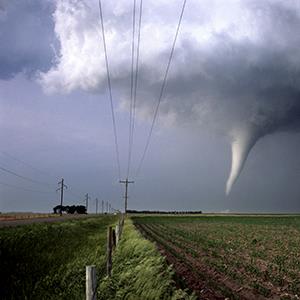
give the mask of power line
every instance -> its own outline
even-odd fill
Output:
[[[139,27],[138,34],[137,50],[136,61],[136,66],[135,81],[135,85],[134,83],[135,89],[134,94],[133,111],[133,118],[132,131],[134,131],[135,115],[136,102],[137,84],[138,80],[139,62],[140,43],[141,24],[142,18],[143,4],[143,0],[140,0],[140,5],[139,24],[138,29]]]
[[[131,55],[131,73],[130,92],[130,107],[129,126],[129,131],[128,150],[128,155],[127,174],[127,178],[129,174],[131,156],[131,152],[132,132],[132,127],[133,107],[134,79],[134,66],[135,38],[135,18],[136,4],[136,0],[133,0],[133,10],[132,29],[132,36]]]
[[[68,192],[72,194],[72,195],[77,197],[80,198],[82,197],[82,195],[78,195],[78,194],[71,191],[69,186]]]
[[[134,139],[135,118],[136,108],[136,104],[137,86],[138,80],[139,62],[140,42],[141,25],[142,17],[142,10],[143,0],[140,0],[139,13],[138,31],[137,46],[136,54],[135,71],[135,75],[134,82],[133,87],[134,85],[132,112],[132,119],[130,127],[130,132],[131,138],[129,144],[128,166],[127,174],[127,178],[129,177],[130,167],[132,155],[132,151]]]
[[[52,192],[42,191],[29,189],[21,187],[14,185],[9,184],[4,182],[0,182],[0,184],[8,187],[19,189],[26,191],[32,192],[43,193],[48,194],[52,194],[55,192],[50,193]]]
[[[111,111],[112,120],[113,124],[113,128],[115,145],[116,155],[118,170],[119,179],[121,179],[121,173],[120,160],[118,142],[117,132],[116,125],[114,109],[112,93],[111,82],[109,69],[108,58],[107,52],[105,35],[104,26],[102,9],[101,0],[99,0],[99,11],[101,23],[102,37],[105,56],[105,60],[107,77],[107,82],[109,91],[109,95]]]
[[[35,180],[25,176],[19,174],[5,168],[0,166],[0,169],[3,171],[13,175],[22,179],[25,180],[35,183],[45,185],[50,187],[54,186],[47,183]]]
[[[44,174],[53,178],[54,176],[49,173],[39,169],[24,161],[7,153],[8,152],[0,151],[1,154],[10,158],[11,159],[23,164],[24,165],[40,173]]]
[[[186,0],[184,0],[183,3],[180,16],[175,35],[170,54],[168,61],[167,67],[165,73],[158,100],[155,110],[154,115],[150,129],[149,133],[143,153],[139,164],[137,169],[136,176],[137,177],[139,173],[146,155],[147,151],[148,150],[156,119],[157,119],[159,107],[161,102],[166,83],[166,82],[170,67],[174,51],[178,35],[182,19],[186,3]]]
[[[0,167],[1,170],[18,177],[23,179],[34,183],[41,184],[51,187],[54,185],[39,181],[33,179],[19,174],[6,168],[2,167]],[[35,167],[22,160],[11,155],[3,151],[0,151],[0,153],[14,160],[23,164],[32,169],[41,173],[43,173],[49,176],[54,177],[54,175],[50,175],[50,174]],[[53,194],[50,192],[41,191],[20,187],[2,182],[0,182],[0,184],[8,186],[14,188],[22,189],[22,190],[34,192],[46,193]],[[82,196],[75,193],[69,190],[70,193],[74,196],[81,198]]]

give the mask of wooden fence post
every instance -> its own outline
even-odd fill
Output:
[[[119,224],[116,224],[115,229],[116,241],[116,245],[118,245],[119,239],[120,230],[118,229],[120,228]]]
[[[107,236],[107,275],[109,276],[111,275],[112,265],[112,233],[112,226],[108,227]]]
[[[114,248],[116,245],[116,233],[114,229],[112,229],[112,244]]]
[[[97,282],[96,273],[96,269],[95,265],[91,265],[93,266],[86,266],[86,300],[96,300],[96,288]]]

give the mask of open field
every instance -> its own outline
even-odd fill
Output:
[[[71,220],[88,218],[97,216],[98,215],[88,214],[64,214],[61,216],[57,214],[34,214],[34,216],[29,215],[25,214],[20,214],[21,216],[13,217],[15,216],[9,214],[7,218],[4,218],[0,219],[0,228],[3,227],[13,227],[21,225],[35,224],[42,223],[50,223],[66,221]],[[26,217],[21,217],[24,216]]]
[[[172,264],[177,274],[177,278],[179,283],[195,291],[200,299],[223,299],[227,297],[231,299],[300,299],[300,216],[153,216],[148,216],[139,217],[135,216],[133,220],[136,226],[144,235],[157,243],[159,249],[166,257],[168,262]]]
[[[31,224],[23,226],[0,228],[0,274],[1,278],[0,293],[2,299],[84,299],[85,291],[85,265],[96,265],[97,279],[97,299],[103,300],[126,299],[146,299],[150,300],[163,299],[179,299],[194,300],[195,297],[176,287],[173,270],[167,264],[165,260],[156,249],[154,244],[143,237],[137,230],[130,219],[126,220],[121,240],[113,252],[113,262],[111,278],[106,276],[106,264],[107,228],[117,222],[118,216],[97,216],[81,219],[66,220],[63,222]]]
[[[99,281],[105,276],[106,227],[116,222],[117,216],[107,216],[72,220],[50,224],[46,223],[28,225],[9,228],[0,228],[0,264],[1,282],[0,289],[1,299],[83,299],[85,294],[85,266],[95,264],[97,268]]]
[[[27,212],[17,213],[11,212],[13,213],[0,213],[0,221],[8,221],[19,220],[23,220],[39,218],[48,218],[56,217],[60,216],[52,213],[35,213]]]

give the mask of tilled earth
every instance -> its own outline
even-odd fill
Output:
[[[176,281],[179,287],[184,288],[188,288],[196,294],[199,299],[246,299],[250,300],[273,299],[300,299],[297,293],[293,291],[300,287],[300,278],[292,279],[285,275],[285,271],[280,271],[283,275],[280,282],[274,274],[279,274],[278,267],[276,264],[258,258],[254,260],[243,252],[239,258],[238,252],[231,252],[218,247],[204,248],[199,245],[199,241],[193,241],[189,235],[188,225],[176,224],[171,225],[136,222],[135,225],[145,237],[155,242],[160,252],[165,256],[168,263],[172,265],[176,275]],[[211,262],[218,261],[214,256],[215,254],[218,259],[222,258],[224,263],[219,265]],[[273,273],[269,270],[269,266],[274,266]],[[185,231],[186,229],[186,236],[182,235]],[[256,239],[252,243],[257,244]],[[294,244],[298,241],[294,240]]]

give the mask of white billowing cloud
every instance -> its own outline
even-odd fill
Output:
[[[261,136],[280,130],[299,130],[300,126],[300,2],[296,0],[233,0],[229,1],[189,0],[187,4],[165,92],[160,109],[160,114],[176,122],[192,122],[222,130],[232,136],[233,164],[227,188],[227,193],[238,176],[250,150]],[[106,88],[106,75],[97,1],[57,0],[57,7],[54,15],[55,31],[61,45],[61,50],[56,64],[47,72],[40,74],[40,81],[47,92],[69,92],[76,89],[104,92]],[[140,69],[138,87],[137,108],[141,115],[151,113],[161,85],[182,4],[182,0],[170,0],[156,1],[144,1],[141,34]],[[113,88],[124,101],[129,101],[130,83],[132,2],[123,1],[104,1],[103,10],[109,59]]]

